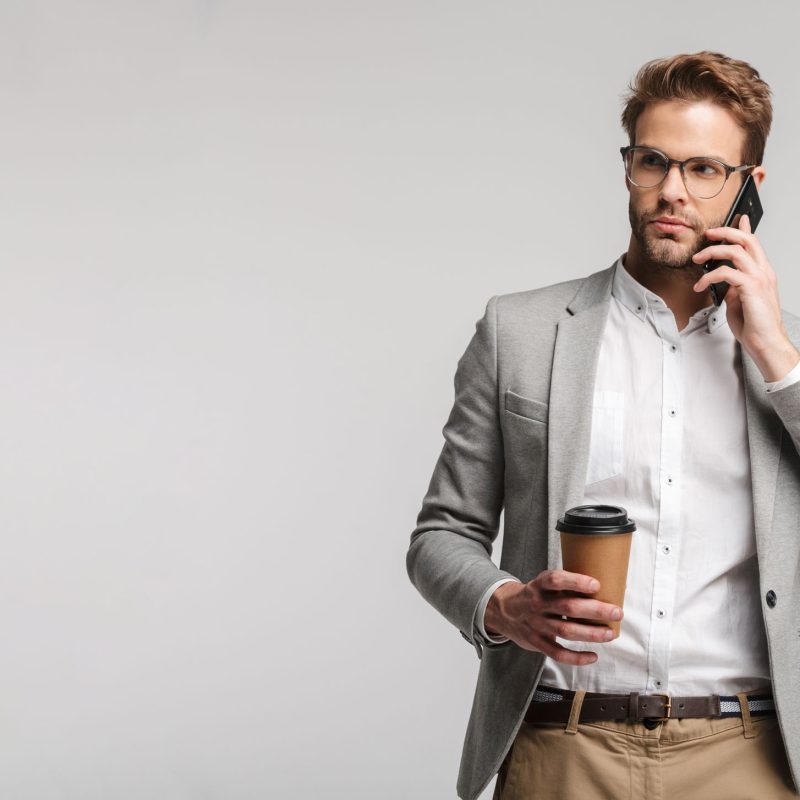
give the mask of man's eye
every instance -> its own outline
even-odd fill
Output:
[[[664,165],[664,160],[656,155],[648,154],[650,155],[643,155],[640,160],[640,164],[645,167],[663,169]]]
[[[720,166],[709,162],[695,162],[692,166],[692,174],[702,178],[715,178],[722,174],[722,170]]]

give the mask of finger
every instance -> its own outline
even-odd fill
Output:
[[[744,231],[747,233],[751,233],[752,230],[748,214],[742,214],[739,221],[739,229]]]
[[[558,596],[545,606],[544,612],[551,614],[573,618],[590,619],[605,622],[619,620],[625,615],[620,607],[610,603],[578,597],[562,597]],[[619,616],[614,616],[614,612],[618,612]]]
[[[600,586],[599,582],[590,576],[585,575],[578,573],[574,573],[563,570],[547,570],[539,574],[535,580],[539,581],[540,588],[552,591],[575,591],[588,594],[594,593],[599,590]]]
[[[744,246],[747,240],[751,238],[756,238],[753,234],[742,229],[729,226],[719,226],[706,229],[705,234],[706,238],[716,240],[724,240],[730,243],[740,244]]]
[[[564,640],[588,642],[606,642],[616,638],[616,633],[606,625],[594,625],[584,624],[573,620],[550,617],[545,617],[542,627],[542,631]]]
[[[542,637],[541,641],[537,642],[534,649],[538,650],[554,660],[559,662],[576,666],[584,666],[593,663],[597,660],[598,656],[594,651],[576,651],[568,649],[555,642]]]
[[[728,243],[741,245],[753,258],[757,262],[766,261],[766,255],[756,235],[752,233],[750,228],[716,227],[718,228],[710,228],[705,231],[705,237],[710,240],[723,240]],[[749,225],[749,216],[746,224]]]
[[[693,255],[692,259],[695,263],[702,264],[712,260],[731,260],[737,268],[746,273],[753,273],[758,272],[758,268],[755,263],[751,255],[746,252],[743,248],[737,245],[721,244],[723,245],[714,245],[707,247]]]
[[[706,290],[710,284],[725,281],[734,286],[742,286],[747,282],[747,278],[743,276],[741,271],[725,266],[721,266],[714,269],[702,277],[693,287],[694,291],[698,292]]]

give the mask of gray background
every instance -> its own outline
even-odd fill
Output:
[[[405,550],[438,453],[452,398],[454,369],[490,296],[583,276],[610,265],[628,244],[627,199],[617,147],[626,142],[618,121],[622,94],[636,69],[649,58],[710,47],[752,62],[775,91],[775,123],[767,148],[761,239],[778,274],[783,307],[800,312],[800,284],[795,267],[800,89],[795,67],[797,16],[763,3],[710,4],[570,3],[554,8],[530,2],[41,2],[0,2],[1,206],[0,333],[0,507],[3,547],[0,562],[0,797],[27,798],[451,798],[478,664],[473,648],[414,591],[405,574]]]

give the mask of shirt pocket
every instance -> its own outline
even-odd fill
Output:
[[[620,474],[624,467],[624,444],[625,398],[624,393],[610,390],[599,390],[594,392],[589,460],[587,469],[586,484],[590,484],[605,480]]]

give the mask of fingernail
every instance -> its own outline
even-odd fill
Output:
[[[620,620],[622,616],[622,614],[621,610],[617,608],[612,612],[611,616],[613,620]]]
[[[592,580],[589,585],[590,589],[590,591],[595,592],[600,588],[600,583],[596,580]]]
[[[613,630],[610,629],[605,632],[604,637],[606,641],[611,640],[614,636],[615,635]]]

